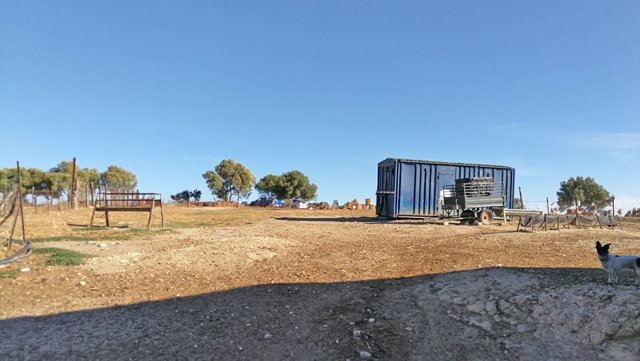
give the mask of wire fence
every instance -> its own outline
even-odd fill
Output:
[[[619,198],[615,197],[614,201],[615,205],[615,211],[611,205],[609,205],[600,209],[601,213],[626,216],[640,216],[640,199]],[[537,210],[547,213],[565,213],[559,211],[558,201],[556,197],[550,197],[547,199],[530,200],[524,199],[524,204],[526,209]]]

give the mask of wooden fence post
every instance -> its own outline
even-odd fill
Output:
[[[35,207],[35,212],[37,215],[38,211],[37,196],[36,190],[35,192],[35,187],[32,187],[32,200]]]

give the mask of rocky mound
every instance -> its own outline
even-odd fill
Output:
[[[512,354],[537,358],[544,354],[546,358],[571,358],[577,356],[593,359],[598,354],[605,358],[620,360],[636,360],[640,358],[640,288],[628,285],[609,286],[603,283],[604,270],[600,282],[584,284],[559,283],[553,277],[562,271],[527,271],[494,269],[437,276],[434,282],[419,286],[416,293],[421,305],[432,305],[437,298],[438,307],[447,310],[448,317],[467,323],[483,330],[484,334],[492,335],[497,343],[503,345],[505,355]],[[577,271],[568,271],[568,281]],[[582,281],[579,276],[575,278],[578,283]]]

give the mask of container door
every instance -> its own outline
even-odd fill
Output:
[[[400,175],[399,214],[406,215],[413,215],[415,212],[415,204],[416,196],[415,198],[416,184],[416,165],[412,164],[400,163],[401,169]]]
[[[395,193],[395,166],[384,166],[378,168],[378,187],[376,201],[376,212],[378,216],[394,217],[395,215],[393,212]]]
[[[455,168],[449,167],[443,167],[438,170],[436,182],[436,192],[437,196],[436,211],[437,215],[442,214],[442,207],[441,207],[443,195],[443,186],[455,185]]]

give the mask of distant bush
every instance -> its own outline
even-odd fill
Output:
[[[192,191],[186,190],[185,190],[174,195],[170,195],[171,199],[177,203],[182,203],[199,202],[201,197],[202,193],[200,190],[196,189]]]

